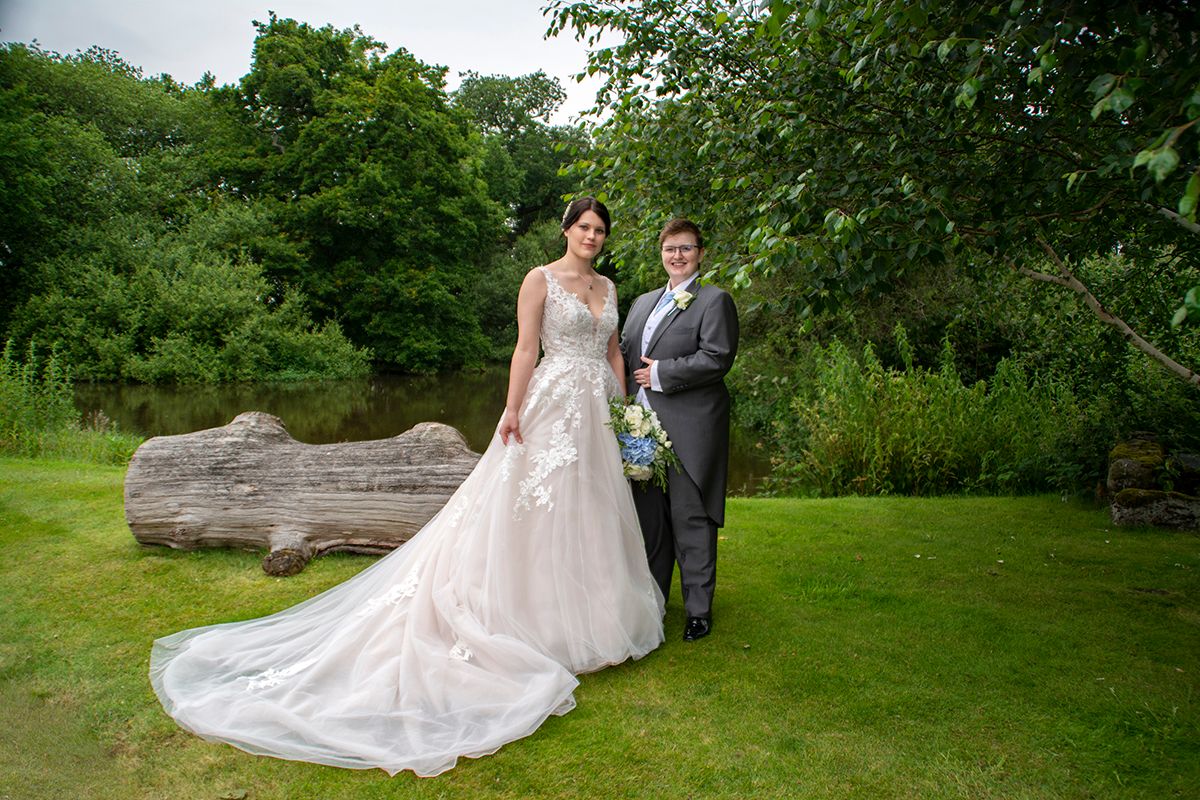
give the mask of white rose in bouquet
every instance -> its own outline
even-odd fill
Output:
[[[647,481],[653,476],[653,469],[649,466],[638,466],[630,464],[625,464],[624,471],[625,476],[634,480]]]

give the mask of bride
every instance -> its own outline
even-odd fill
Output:
[[[150,666],[150,682],[166,710],[180,725],[209,740],[223,741],[252,753],[338,766],[434,775],[454,767],[457,758],[489,755],[506,743],[530,734],[550,715],[573,709],[576,675],[645,655],[663,642],[663,598],[648,569],[632,498],[608,422],[608,399],[624,394],[624,370],[617,344],[617,302],[614,285],[591,268],[610,229],[608,210],[595,199],[583,196],[570,204],[561,222],[567,250],[562,258],[527,274],[518,297],[519,338],[512,359],[506,407],[494,437],[477,466],[438,514],[406,544],[347,581],[305,602],[264,618],[187,630],[154,641]]]

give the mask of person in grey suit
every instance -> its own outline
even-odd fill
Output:
[[[663,266],[669,278],[667,286],[641,295],[633,302],[622,331],[621,348],[627,371],[638,387],[637,400],[654,410],[680,460],[680,469],[670,469],[666,493],[651,482],[633,483],[633,492],[652,575],[668,598],[675,564],[679,563],[686,622],[683,639],[691,642],[708,635],[712,626],[712,603],[715,586],[717,531],[723,525],[729,448],[729,394],[723,379],[733,364],[738,344],[738,322],[735,304],[727,291],[697,281],[704,252],[701,230],[687,218],[669,221],[659,237]]]

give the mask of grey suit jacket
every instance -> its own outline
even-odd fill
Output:
[[[735,359],[739,332],[736,308],[729,293],[713,285],[700,285],[687,309],[675,309],[659,324],[644,354],[641,347],[642,334],[649,316],[665,290],[661,288],[638,297],[631,307],[622,331],[621,344],[627,375],[644,366],[640,359],[643,354],[658,361],[658,374],[663,392],[646,390],[649,402],[670,439],[683,468],[699,488],[708,516],[719,525],[723,525],[729,449],[729,394],[723,380]]]

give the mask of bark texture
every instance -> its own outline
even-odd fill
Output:
[[[134,453],[126,477],[124,491],[126,520],[137,542],[190,550],[205,547],[269,548],[263,567],[269,574],[290,575],[300,571],[311,557],[329,551],[384,553],[405,542],[439,511],[479,460],[456,429],[437,423],[422,423],[390,439],[313,446],[293,440],[278,417],[259,412],[246,412],[221,428],[149,439]]]

